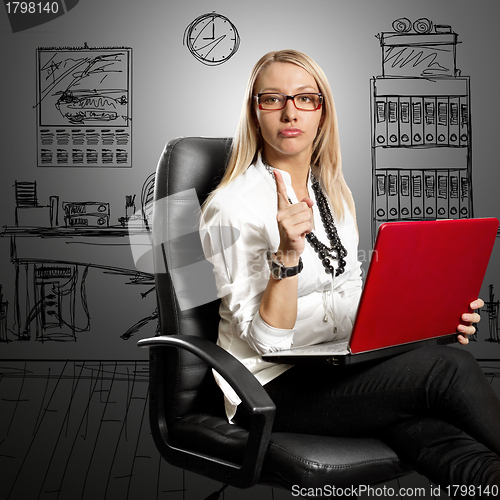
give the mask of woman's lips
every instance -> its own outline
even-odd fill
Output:
[[[296,137],[302,134],[303,133],[302,130],[301,130],[297,128],[285,128],[281,130],[280,129],[279,135],[286,137]]]

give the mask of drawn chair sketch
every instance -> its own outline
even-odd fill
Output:
[[[149,236],[151,236],[152,232],[154,199],[155,173],[153,172],[145,180],[141,190],[141,209],[140,211],[141,221]],[[157,308],[148,316],[143,318],[127,329],[128,330],[119,336],[124,340],[128,340],[136,333],[151,322],[156,322],[156,332],[158,332],[157,309]],[[155,290],[155,286],[150,285],[151,278],[145,274],[144,276],[138,276],[134,283],[139,284],[143,283],[148,286],[148,290],[140,295],[144,298]]]
[[[139,341],[138,346],[150,348],[150,422],[153,438],[162,457],[171,464],[235,487],[247,488],[259,483],[291,490],[293,485],[310,488],[331,485],[342,486],[379,484],[412,472],[387,445],[374,438],[339,438],[324,436],[272,432],[275,407],[268,394],[254,376],[235,358],[216,344],[219,319],[219,299],[183,311],[180,306],[183,291],[167,269],[179,268],[178,255],[180,238],[169,239],[169,232],[179,222],[178,203],[154,211],[154,228],[161,220],[163,235],[161,242],[155,241],[155,277],[161,335]],[[155,195],[156,207],[169,196],[195,189],[200,206],[220,179],[228,158],[231,139],[193,137],[176,139],[168,143],[160,159],[156,174]],[[212,368],[220,373],[236,391],[251,417],[249,430],[228,422],[223,412],[222,394],[213,379]],[[191,261],[199,263],[203,255],[199,235],[196,231],[197,244],[188,250]]]

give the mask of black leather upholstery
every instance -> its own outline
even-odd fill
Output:
[[[392,450],[377,439],[351,439],[271,432],[275,408],[265,390],[242,364],[216,345],[219,300],[186,310],[181,310],[178,299],[179,287],[174,288],[170,273],[161,271],[163,265],[175,269],[180,263],[175,261],[181,254],[183,263],[199,261],[201,249],[199,238],[191,238],[189,247],[183,252],[169,238],[169,228],[178,222],[179,214],[175,205],[162,213],[155,207],[153,225],[162,224],[161,241],[155,240],[156,286],[161,336],[140,341],[139,345],[150,348],[150,420],[153,437],[163,457],[172,464],[238,487],[250,487],[258,482],[291,489],[294,484],[303,487],[321,487],[325,485],[345,486],[380,483],[408,473],[412,470],[400,461]],[[223,174],[230,146],[230,139],[182,138],[171,141],[164,151],[157,168],[154,200],[159,201],[176,194],[195,188],[201,205]],[[223,413],[222,396],[213,379],[212,368],[216,369],[233,387],[240,397],[251,419],[249,430],[228,423]]]

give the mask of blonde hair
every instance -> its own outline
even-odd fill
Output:
[[[255,124],[254,86],[258,76],[263,69],[275,62],[281,62],[294,64],[304,69],[314,78],[323,97],[323,122],[313,144],[311,162],[314,174],[322,183],[331,202],[334,213],[338,218],[342,219],[344,215],[344,200],[355,219],[355,208],[352,194],[345,181],[342,171],[342,167],[339,136],[336,112],[333,97],[329,83],[322,69],[308,56],[298,51],[292,50],[272,51],[263,56],[255,65],[248,81],[245,99],[236,133],[233,139],[231,153],[227,168],[219,185],[209,196],[204,205],[205,207],[216,193],[246,171],[249,166],[254,163],[263,147],[263,142]]]

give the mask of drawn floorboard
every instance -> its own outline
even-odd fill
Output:
[[[124,500],[147,499],[186,500],[203,499],[220,487],[218,483],[173,467],[161,460],[151,438],[148,420],[148,365],[146,361],[100,361],[0,360],[0,500]],[[249,490],[227,489],[221,498],[225,500],[258,498],[273,500],[292,499],[291,492],[260,486]],[[500,359],[480,363],[496,391],[500,395]],[[401,478],[401,486],[419,484],[419,477]]]

